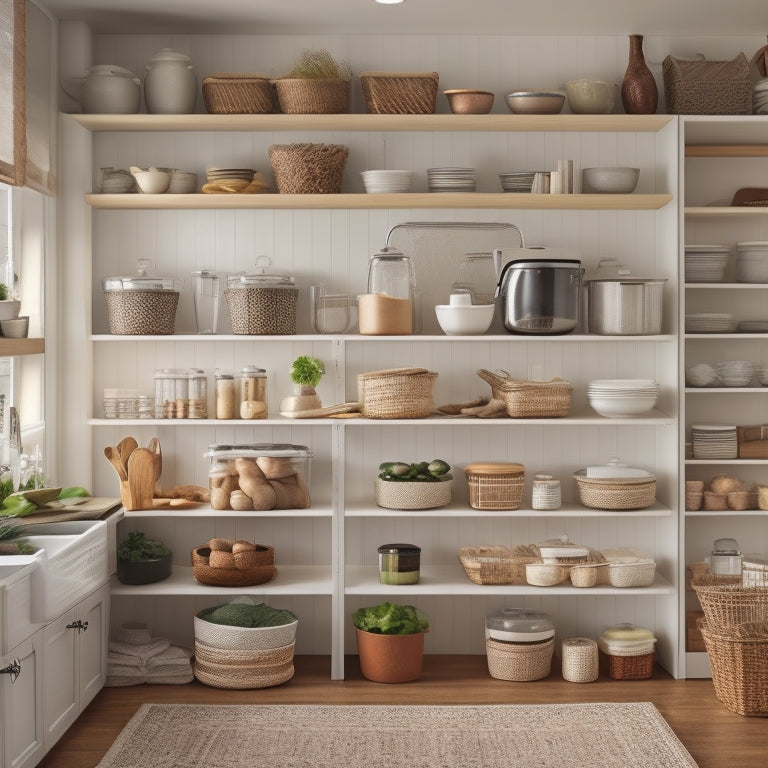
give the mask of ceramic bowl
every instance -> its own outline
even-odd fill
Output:
[[[565,102],[565,94],[557,91],[514,91],[505,95],[505,100],[510,111],[515,114],[559,114]]]
[[[608,114],[614,111],[617,94],[617,87],[613,84],[604,81],[587,79],[577,79],[566,82],[566,94],[571,112],[578,114]]]
[[[28,334],[29,320],[29,316],[21,316],[16,318],[4,320],[0,320],[0,328],[4,337],[9,338],[26,338]]]
[[[21,304],[20,300],[16,299],[8,299],[4,300],[0,300],[0,320],[10,320],[18,317]]]
[[[487,91],[471,89],[453,89],[444,91],[452,112],[455,114],[487,114],[491,111],[494,101],[494,94]]]
[[[438,322],[445,335],[480,335],[486,332],[490,326],[493,319],[495,308],[493,304],[481,305],[460,305],[451,304],[447,305],[436,305],[435,310]]]
[[[582,169],[582,193],[589,193],[627,194],[633,192],[637,185],[640,172],[638,168],[624,167],[596,167]]]
[[[174,171],[171,175],[169,185],[167,192],[174,194],[187,194],[194,193],[197,188],[197,173]]]
[[[171,173],[167,170],[162,170],[155,168],[150,168],[146,170],[132,168],[131,173],[136,180],[137,185],[139,192],[149,194],[161,194],[166,192],[170,186],[171,178]]]

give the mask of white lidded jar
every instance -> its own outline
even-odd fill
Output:
[[[114,65],[104,64],[90,67],[86,76],[83,80],[80,100],[84,114],[130,114],[139,112],[141,100],[140,81],[133,72]]]
[[[197,95],[197,81],[191,60],[188,56],[170,48],[163,48],[152,57],[146,66],[146,73],[144,81],[144,92],[147,112],[154,114],[184,114],[194,112]]]

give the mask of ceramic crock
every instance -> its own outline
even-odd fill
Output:
[[[170,48],[163,48],[151,58],[146,66],[146,73],[144,83],[144,94],[148,113],[159,114],[184,114],[194,112],[197,95],[197,82],[191,59],[187,56]]]
[[[139,112],[141,100],[140,81],[131,71],[117,66],[107,64],[90,67],[83,81],[81,97],[81,103],[84,114],[130,114]]]

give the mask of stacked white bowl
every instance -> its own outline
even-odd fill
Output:
[[[754,241],[752,242],[737,242],[736,247],[736,257],[735,264],[737,281],[747,283],[768,283],[768,241]]]
[[[758,382],[761,386],[768,386],[768,362],[762,362],[755,365],[755,371]]]
[[[753,363],[749,361],[733,360],[717,362],[714,367],[716,374],[721,378],[721,386],[728,387],[747,387],[750,383],[754,374],[754,367]]]
[[[722,282],[730,253],[730,249],[726,246],[712,245],[685,245],[685,281],[691,283],[714,282]]]
[[[476,170],[472,168],[450,167],[427,168],[428,188],[430,192],[474,192],[476,187]]]
[[[655,405],[661,390],[660,386],[655,380],[643,379],[617,379],[615,380],[594,380],[589,383],[587,389],[587,395],[590,406],[602,416],[624,418],[638,416],[651,410]]]
[[[410,191],[412,180],[413,172],[409,170],[370,170],[361,172],[364,186],[367,193],[400,193]]]

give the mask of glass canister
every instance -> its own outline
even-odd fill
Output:
[[[156,371],[154,375],[155,387],[155,418],[162,419],[182,419],[187,418],[188,410],[188,372],[184,370],[170,369],[161,369]]]
[[[414,306],[415,284],[413,267],[410,258],[397,249],[388,246],[370,257],[369,265],[367,293],[360,296],[358,302],[358,318],[359,330],[362,335],[408,335],[413,333],[414,325]]]
[[[378,546],[379,571],[381,584],[396,585],[417,584],[419,580],[421,547],[410,544],[397,543]]]
[[[196,328],[197,334],[216,334],[218,327],[220,288],[220,275],[204,269],[190,273],[193,279],[193,296]]]
[[[215,411],[215,415],[216,419],[233,419],[237,418],[238,412],[238,399],[236,392],[234,375],[217,370],[215,374],[215,398],[216,402]]]
[[[267,374],[265,369],[252,365],[242,368],[238,380],[239,402],[239,415],[241,419],[251,420],[268,419],[268,412],[266,392]]]
[[[193,419],[207,419],[207,399],[208,389],[206,371],[199,369],[193,369],[189,372],[188,393],[188,418]]]
[[[737,576],[741,575],[742,565],[742,555],[736,540],[731,538],[722,538],[714,541],[714,547],[710,557],[710,572],[714,575],[730,575]]]
[[[549,510],[558,509],[561,505],[561,485],[559,480],[554,478],[551,474],[544,473],[534,474],[532,492],[532,508],[536,510]]]

